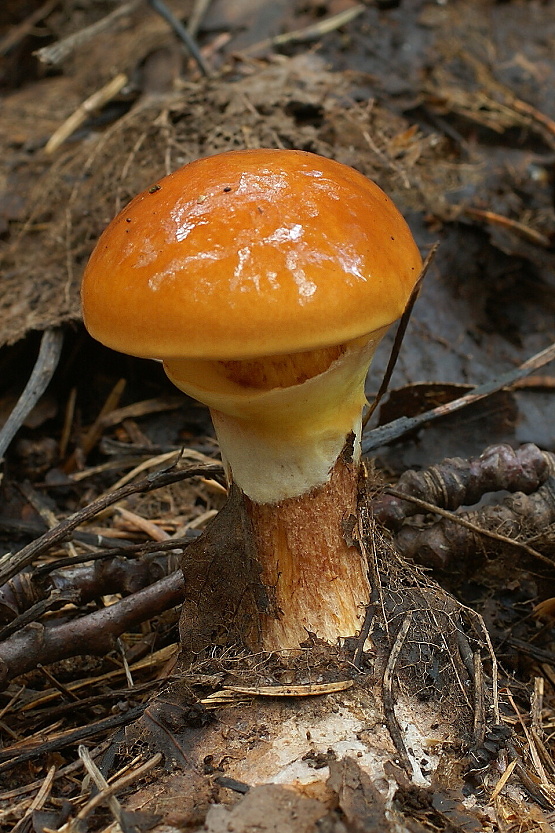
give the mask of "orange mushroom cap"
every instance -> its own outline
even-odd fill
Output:
[[[338,162],[303,151],[262,149],[228,152],[194,161],[164,178],[132,200],[105,229],[85,270],[82,288],[83,313],[87,328],[96,339],[116,350],[143,357],[161,358],[241,359],[303,351],[343,343],[391,323],[401,315],[421,269],[421,258],[405,220],[381,189],[357,171]]]

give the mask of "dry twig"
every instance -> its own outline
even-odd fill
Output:
[[[137,782],[161,762],[163,757],[161,753],[157,753],[143,764],[128,773],[111,784],[108,783],[92,759],[86,747],[80,746],[78,751],[86,769],[98,790],[81,809],[74,818],[60,828],[58,833],[79,833],[83,828],[83,824],[91,813],[100,805],[107,803],[114,817],[122,830],[138,829],[134,822],[134,816],[139,826],[146,823],[145,814],[129,812],[124,809],[116,797],[116,793]],[[152,824],[159,820],[159,817],[150,816],[148,821]]]
[[[91,114],[100,109],[118,95],[128,82],[128,77],[124,73],[120,73],[87,98],[60,126],[52,135],[45,146],[45,153],[49,155],[53,153],[89,118]]]
[[[366,434],[362,441],[362,450],[366,454],[383,446],[422,427],[427,423],[457,411],[484,398],[497,391],[505,388],[555,359],[555,343],[527,360],[515,369],[507,372],[497,378],[477,387],[471,392],[455,400],[437,407],[415,417],[402,417],[387,424],[373,429]]]
[[[56,369],[61,353],[63,338],[62,331],[57,329],[48,329],[43,333],[38,357],[28,382],[18,401],[0,432],[0,460],[4,455],[6,450],[25,419],[37,403],[49,384]]]
[[[184,597],[184,583],[181,571],[177,571],[169,576],[107,607],[58,625],[44,625],[38,622],[31,623],[0,644],[0,685],[4,685],[14,678],[35,668],[38,663],[47,664],[81,654],[102,655],[108,654],[113,648],[117,637],[141,622],[148,620],[181,603]]]
[[[385,720],[390,735],[399,756],[403,768],[410,774],[413,770],[401,729],[394,708],[395,699],[393,687],[394,672],[404,643],[407,637],[412,621],[412,612],[408,611],[403,620],[390,651],[383,677],[382,690]]]
[[[216,479],[222,475],[221,465],[192,465],[177,471],[173,465],[169,471],[163,471],[149,476],[136,483],[127,485],[95,500],[83,509],[78,511],[63,521],[55,528],[49,531],[18,552],[5,554],[0,560],[0,586],[34,561],[38,556],[65,539],[75,528],[89,520],[106,508],[133,494],[146,493],[167,485],[192,477],[199,476],[212,477]]]
[[[165,20],[185,46],[195,61],[204,76],[210,76],[210,70],[194,39],[193,34],[181,22],[173,13],[169,7],[161,0],[148,0],[151,7]]]
[[[362,426],[363,430],[385,394],[388,388],[400,351],[403,339],[412,314],[413,309],[421,290],[423,281],[437,251],[439,244],[436,242],[429,252],[423,264],[421,272],[417,282],[413,289],[396,331],[395,337],[387,367],[379,389],[375,397],[363,419]]]
[[[0,41],[0,56],[4,56],[12,49],[20,43],[25,37],[29,35],[37,24],[48,16],[55,8],[58,4],[59,0],[47,0],[18,25],[11,27],[7,33]]]
[[[37,740],[16,745],[16,747],[6,747],[0,753],[0,774],[8,771],[21,764],[32,760],[38,755],[53,753],[82,741],[92,738],[133,722],[144,712],[145,704],[130,709],[123,714],[116,715],[93,722],[75,729],[65,730],[53,735],[46,741],[41,737]]]
[[[35,54],[41,62],[50,65],[56,65],[61,63],[73,52],[94,38],[113,27],[117,20],[133,13],[145,0],[130,0],[117,7],[108,15],[87,27],[72,34],[62,40],[37,50]]]
[[[288,44],[317,40],[329,33],[349,23],[365,11],[365,5],[358,4],[353,7],[340,12],[317,23],[304,28],[284,33],[252,45],[241,51],[245,56]]]

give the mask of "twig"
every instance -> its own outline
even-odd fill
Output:
[[[162,761],[163,757],[162,753],[157,753],[148,761],[110,785],[91,758],[87,748],[80,745],[78,753],[88,773],[99,791],[81,809],[73,820],[61,827],[59,833],[66,833],[82,829],[82,824],[95,808],[106,802],[119,825],[124,830],[130,828],[125,823],[127,815],[131,815],[124,810],[114,794],[139,780]]]
[[[47,528],[52,529],[59,523],[59,519],[53,511],[46,500],[32,486],[29,482],[25,481],[21,483],[15,482],[16,488],[44,522]],[[78,555],[73,542],[67,542],[63,546],[69,556],[74,556]]]
[[[45,153],[49,155],[55,152],[89,117],[92,113],[98,110],[115,97],[128,83],[128,78],[126,74],[120,73],[108,82],[82,102],[76,110],[57,128],[45,145]]]
[[[4,718],[4,715],[8,713],[21,697],[25,691],[26,687],[27,686],[23,685],[11,696],[8,702],[0,711],[0,719]],[[0,793],[0,800],[2,800],[2,796]]]
[[[195,0],[191,13],[188,19],[187,30],[192,38],[195,38],[202,22],[204,16],[212,0]]]
[[[497,658],[493,646],[489,632],[481,615],[476,611],[469,607],[461,605],[472,624],[481,641],[487,646],[489,657],[491,664],[491,682],[493,719],[496,724],[501,724],[501,719],[499,705],[498,668]]]
[[[50,767],[38,793],[32,801],[25,814],[14,827],[12,833],[20,833],[20,831],[29,829],[27,824],[34,811],[41,809],[49,795],[54,779],[56,771],[56,765]]]
[[[35,538],[43,534],[45,530],[45,524],[39,521],[22,521],[18,519],[7,518],[0,515],[0,530],[11,532],[12,536],[20,537]],[[124,539],[110,535],[111,530],[107,529],[108,536],[103,535],[99,533],[75,531],[72,536],[78,541],[96,547],[106,547],[111,550],[115,550],[114,544],[117,539],[120,543],[117,549],[123,550],[129,547],[130,552],[134,551],[132,548],[141,545],[134,544]],[[102,557],[102,554],[94,554],[89,558]],[[65,559],[59,559],[65,563]],[[80,563],[77,559],[76,563]]]
[[[551,248],[552,242],[549,237],[521,222],[496,213],[489,210],[484,210],[471,207],[467,207],[462,210],[468,217],[475,218],[507,229],[535,244],[539,245],[545,248]]]
[[[516,381],[526,376],[555,359],[555,343],[533,356],[515,369],[507,372],[497,378],[477,387],[471,392],[457,399],[439,406],[415,417],[401,417],[385,425],[373,429],[362,439],[362,450],[366,454],[404,436],[430,422],[453,413],[484,398],[501,389],[509,387]]]
[[[17,432],[46,389],[51,380],[59,361],[63,342],[63,334],[61,330],[55,329],[47,329],[43,334],[41,341],[38,357],[28,382],[6,422],[0,432],[0,460],[4,455],[6,450]]]
[[[171,538],[169,533],[155,523],[129,510],[122,506],[118,506],[116,511],[126,522],[134,528],[142,532],[153,540],[159,542],[165,541]]]
[[[394,710],[393,677],[395,667],[412,622],[412,612],[408,611],[405,616],[393,643],[384,673],[382,687],[385,723],[400,759],[401,764],[409,774],[412,774],[412,767],[405,743],[403,739],[401,729]]]
[[[143,683],[136,684],[131,688],[126,687],[107,690],[101,694],[79,698],[73,701],[66,701],[56,706],[48,702],[45,709],[36,708],[35,714],[40,718],[47,712],[48,718],[53,720],[66,715],[70,712],[75,713],[77,702],[80,709],[88,709],[92,706],[101,705],[105,706],[105,713],[109,712],[109,704],[113,701],[117,701],[130,696],[136,698],[141,694],[153,689],[159,689],[181,677],[177,676],[168,676],[161,679],[156,678]],[[67,689],[69,695],[73,695],[72,689]]]
[[[130,481],[146,470],[155,467],[176,459],[176,451],[172,450],[155,456],[142,461],[131,470],[124,475],[112,486],[112,490],[116,490],[124,486]],[[179,455],[178,459],[185,460],[194,460],[196,463],[210,465],[214,464],[212,458],[188,448],[182,448],[178,450]],[[223,467],[221,471],[223,475]]]
[[[364,648],[373,626],[376,620],[376,598],[377,589],[376,584],[379,584],[379,575],[374,564],[370,562],[361,518],[359,518],[354,538],[368,567],[370,582],[372,588],[371,595],[369,602],[366,607],[364,620],[360,631],[355,641],[355,648],[352,661],[353,665],[359,670],[361,670]],[[375,540],[373,536],[370,536],[374,552],[375,550]],[[384,615],[384,625],[386,620]],[[373,555],[375,559],[375,551]]]
[[[72,704],[74,709],[76,703],[80,703],[81,701],[78,695],[71,691],[52,674],[49,669],[45,667],[40,663],[36,667],[43,675],[51,685],[54,688],[58,690],[66,702]]]
[[[60,591],[55,589],[49,593],[47,597],[38,601],[20,614],[8,624],[0,629],[0,642],[10,637],[11,635],[37,619],[53,608],[62,606],[64,604],[76,604],[79,600],[79,592],[75,590]]]
[[[97,419],[100,425],[103,429],[112,427],[130,418],[132,419],[146,415],[150,415],[178,409],[183,406],[184,401],[182,396],[164,396],[146,400],[141,400],[120,408],[116,406],[116,408],[108,412],[101,413]]]
[[[349,689],[353,686],[353,680],[349,679],[332,682],[324,683],[310,683],[298,685],[272,685],[252,686],[230,685],[224,686],[222,691],[217,691],[207,699],[211,697],[217,698],[223,694],[225,698],[228,692],[232,697],[238,695],[244,695],[264,697],[276,697],[280,698],[287,697],[309,697],[326,695]]]
[[[125,674],[127,683],[130,689],[134,687],[134,682],[127,658],[124,645],[120,637],[119,636],[116,640],[117,647],[120,653]]]
[[[14,789],[5,791],[0,793],[0,802],[5,801],[12,801],[20,796],[38,789],[40,789],[44,779],[40,779],[20,786]],[[54,780],[58,780],[79,771],[83,765],[80,759],[58,769],[55,773]],[[96,757],[103,754],[112,741],[104,741],[96,747],[90,751],[91,756]]]
[[[473,653],[473,676],[474,705],[473,736],[475,745],[481,745],[484,741],[486,729],[486,716],[484,690],[484,674],[482,661],[479,651]]]
[[[510,689],[506,687],[505,692],[526,738],[528,745],[528,749],[537,774],[543,784],[549,782],[539,754],[527,726],[522,714],[515,701]]]
[[[86,747],[82,744],[78,749],[78,754],[84,765],[85,769],[96,788],[98,792],[81,810],[74,821],[70,821],[62,827],[62,831],[78,830],[80,826],[79,822],[86,819],[87,815],[97,806],[106,800],[109,808],[113,816],[120,826],[122,830],[125,830],[125,826],[121,804],[115,796],[104,776],[90,756]]]
[[[118,408],[127,383],[125,378],[120,378],[112,388],[93,423],[89,428],[84,437],[81,443],[81,449],[85,457],[90,453],[102,435],[103,431],[105,427],[105,423]],[[110,423],[106,422],[106,426]]]
[[[528,116],[535,122],[543,127],[555,138],[555,121],[528,103],[513,96],[511,103],[515,110]]]
[[[131,0],[114,9],[111,13],[93,24],[55,43],[37,50],[34,54],[43,63],[51,65],[59,64],[74,51],[101,33],[112,28],[117,20],[130,14],[143,4],[144,0]]]
[[[531,730],[539,737],[543,732],[543,725],[542,714],[544,705],[545,683],[545,678],[536,676],[534,679],[534,690],[531,696],[530,701]],[[555,765],[555,762],[552,762],[552,769]]]
[[[325,19],[316,24],[308,26],[302,29],[290,31],[259,42],[241,50],[241,54],[247,55],[270,48],[287,44],[307,41],[316,40],[350,22],[360,15],[366,8],[362,3]]]
[[[75,567],[81,564],[101,560],[113,560],[114,564],[107,563],[102,569],[102,581],[106,572],[114,592],[130,592],[128,581],[133,580],[133,592],[141,588],[142,577],[136,573],[140,570],[137,563],[129,560],[129,556],[142,556],[154,553],[159,554],[175,550],[179,553],[202,533],[193,531],[195,533],[185,537],[182,536],[161,542],[144,542],[118,547],[112,547],[101,552],[89,553],[73,558],[69,557],[42,564],[34,569],[33,575],[36,579],[57,570],[70,566]],[[72,587],[80,587],[79,571],[75,570],[72,575]],[[97,584],[94,592],[101,589],[100,595],[104,594],[103,586]],[[83,583],[89,587],[91,583],[84,576]],[[125,556],[125,560],[118,561],[118,556]],[[152,577],[148,576],[144,580],[150,582]],[[83,595],[80,599],[88,601],[87,597]],[[160,569],[161,565],[157,563],[156,569]],[[90,535],[91,542],[96,536]],[[55,578],[52,583],[57,583]]]
[[[81,510],[73,514],[60,523],[57,527],[47,532],[18,552],[5,554],[0,560],[0,586],[14,576],[23,568],[30,565],[36,557],[62,541],[79,525],[89,520],[108,507],[133,494],[149,492],[194,476],[201,476],[218,478],[222,473],[221,466],[196,464],[180,470],[163,471],[149,476],[133,484],[129,484],[97,499]]]
[[[386,393],[399,355],[402,342],[413,311],[414,306],[419,296],[424,278],[435,255],[440,243],[435,243],[429,252],[423,264],[419,278],[412,291],[396,332],[395,338],[386,370],[380,387],[362,422],[363,430],[385,394]]]
[[[543,649],[538,647],[532,643],[514,637],[510,637],[507,641],[510,646],[530,658],[538,662],[546,663],[550,665],[555,665],[555,652]]]
[[[534,123],[544,128],[547,134],[546,138],[550,139],[551,147],[555,136],[555,121],[530,104],[517,97],[512,89],[508,88],[495,77],[491,69],[476,56],[470,52],[465,52],[465,60],[473,66],[478,81],[481,88],[488,88],[502,96],[510,107],[518,113],[527,117]]]
[[[518,759],[516,757],[508,764],[505,770],[499,779],[494,789],[491,794],[490,800],[493,804],[511,776],[518,763]]]
[[[63,624],[45,626],[37,622],[31,624],[0,644],[0,685],[35,668],[39,662],[44,665],[81,654],[104,655],[113,649],[116,638],[130,628],[163,612],[182,602],[184,597],[184,580],[180,570],[107,607],[77,618]]]
[[[365,644],[370,632],[376,613],[374,604],[370,603],[366,608],[364,622],[359,634],[356,639],[356,645],[352,661],[353,665],[359,670],[361,670],[362,660]]]
[[[38,8],[17,26],[13,26],[8,32],[0,41],[0,56],[4,56],[27,36],[38,23],[49,15],[59,3],[59,0],[48,0]]]
[[[123,714],[114,715],[75,729],[71,729],[61,732],[58,736],[46,741],[42,739],[32,742],[31,747],[18,753],[9,747],[0,751],[0,773],[5,772],[21,764],[32,760],[39,755],[46,755],[65,748],[105,732],[108,732],[131,723],[142,715],[148,703],[130,709]]]
[[[59,456],[61,460],[65,459],[71,436],[77,398],[77,387],[73,386],[69,393],[64,411],[64,420],[61,435],[59,442]]]
[[[163,675],[163,668],[167,667],[169,661],[174,659],[179,652],[179,646],[176,642],[149,653],[142,658],[132,663],[131,667],[132,671],[137,672],[146,669],[152,674],[156,668],[160,668]],[[76,680],[72,682],[67,682],[68,690],[78,692],[84,689],[88,692],[98,687],[109,685],[125,676],[122,667],[117,668],[99,675]],[[59,700],[60,694],[57,690],[51,689],[30,695],[28,700],[17,708],[18,712],[27,713],[37,708],[44,709],[54,700]],[[164,678],[164,682],[171,681],[169,676]],[[162,681],[158,680],[158,686]]]
[[[210,70],[203,57],[192,35],[188,30],[166,5],[162,0],[148,0],[150,6],[167,22],[174,32],[183,43],[197,64],[202,74],[208,77],[210,74]]]
[[[544,809],[552,812],[555,805],[552,795],[546,795],[546,784],[538,782],[537,776],[533,776],[522,763],[521,759],[517,755],[515,768],[518,777],[522,785],[538,805]],[[544,825],[541,833],[550,833],[554,828],[550,825],[549,827]]]

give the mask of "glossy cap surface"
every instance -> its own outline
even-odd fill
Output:
[[[326,158],[302,151],[261,149],[229,152],[197,160],[174,172],[136,197],[106,228],[91,257],[83,278],[82,295],[85,324],[95,338],[114,349],[139,356],[157,358],[241,359],[303,351],[345,342],[395,321],[402,313],[421,269],[421,258],[408,226],[389,198],[375,184],[353,169]]]

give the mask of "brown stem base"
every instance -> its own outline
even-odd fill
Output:
[[[349,516],[356,516],[358,492],[359,465],[339,457],[328,482],[299,497],[291,498],[272,504],[259,504],[242,495],[245,513],[252,533],[253,555],[261,567],[260,581],[266,590],[268,608],[259,615],[259,634],[251,638],[267,650],[296,648],[312,634],[333,644],[339,639],[357,634],[362,625],[370,591],[365,558],[356,546],[349,545],[345,539],[344,528]]]

